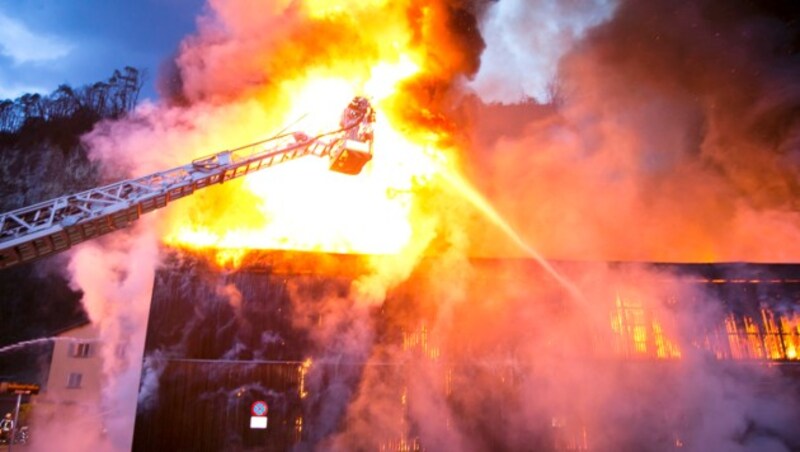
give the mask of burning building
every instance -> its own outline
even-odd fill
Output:
[[[104,122],[84,138],[110,175],[151,173],[201,159],[211,151],[282,134],[285,123],[314,137],[336,128],[341,107],[356,96],[368,96],[375,108],[374,155],[358,178],[329,172],[327,163],[305,158],[200,191],[126,232],[75,249],[69,269],[109,351],[124,339],[132,344],[129,356],[144,355],[144,366],[107,355],[105,403],[131,399],[140,376],[134,446],[138,450],[219,448],[441,450],[797,449],[797,397],[798,297],[800,227],[797,146],[796,25],[773,8],[744,1],[556,2],[429,0],[329,2],[322,0],[255,2],[212,0],[162,79],[164,103],[145,105],[124,121]],[[255,400],[269,402],[267,431],[249,430],[247,408]]]
[[[797,310],[800,293],[800,268],[794,265],[722,264],[624,264],[556,263],[558,271],[576,281],[585,298],[576,300],[533,260],[473,259],[459,265],[464,274],[448,274],[455,266],[436,257],[423,260],[406,280],[388,293],[382,305],[359,306],[356,288],[372,258],[362,256],[275,252],[248,253],[237,270],[222,270],[198,255],[177,254],[157,273],[145,352],[145,365],[133,449],[252,450],[318,449],[437,450],[455,447],[473,450],[575,450],[705,448],[727,444],[731,448],[774,443],[797,447],[793,427],[800,387],[796,367],[800,335]],[[269,403],[269,429],[249,429],[249,408],[256,399]],[[716,419],[720,405],[735,410],[730,419]]]

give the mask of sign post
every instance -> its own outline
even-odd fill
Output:
[[[14,419],[9,440],[8,445],[8,452],[12,452],[12,446],[16,437],[16,431],[18,427],[19,415],[20,406],[21,404],[22,392],[17,392],[17,397],[15,410]]]
[[[251,406],[250,429],[266,429],[268,425],[268,420],[267,416],[268,410],[268,404],[264,401],[255,401]]]

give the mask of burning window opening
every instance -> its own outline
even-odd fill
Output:
[[[403,331],[403,351],[413,353],[418,353],[427,358],[436,361],[440,356],[440,348],[430,342],[427,326],[423,323],[419,328],[411,332]]]
[[[729,313],[718,327],[712,329],[693,344],[698,347],[712,353],[718,359],[784,361],[794,361],[798,359],[797,351],[800,346],[800,327],[797,314],[778,313],[766,306],[761,306],[758,317],[744,314]],[[680,347],[666,336],[660,322],[640,302],[624,299],[617,295],[611,317],[611,328],[615,335],[614,352],[627,358],[681,359]]]

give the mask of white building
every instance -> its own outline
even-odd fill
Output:
[[[70,430],[78,430],[88,437],[102,436],[103,427],[101,405],[101,395],[103,362],[98,329],[90,323],[86,322],[61,331],[56,336],[48,376],[39,395],[34,399],[33,416],[33,424],[34,440],[57,433],[50,429],[58,429],[63,433]]]

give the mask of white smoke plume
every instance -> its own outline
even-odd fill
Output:
[[[71,451],[85,450],[89,447],[112,451],[130,449],[132,440],[134,418],[138,396],[142,356],[155,268],[158,261],[157,243],[152,222],[144,219],[133,230],[85,244],[74,250],[69,267],[75,289],[83,290],[83,303],[91,321],[99,331],[99,347],[103,364],[103,385],[101,389],[100,406],[78,412],[69,417],[35,423],[35,434],[32,446],[33,450],[52,450],[54,438],[59,438],[60,450]]]
[[[484,102],[517,103],[530,98],[542,103],[550,102],[557,88],[556,78],[560,61],[583,37],[587,30],[611,18],[617,2],[613,0],[570,1],[547,0],[504,0],[492,4],[486,12],[481,25],[481,33],[486,43],[486,47],[481,56],[481,67],[470,84]]]

